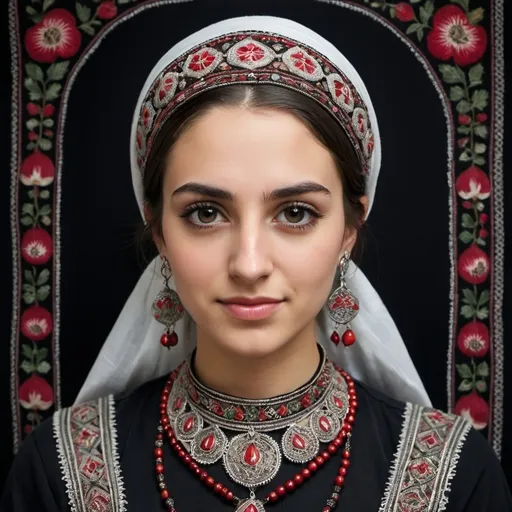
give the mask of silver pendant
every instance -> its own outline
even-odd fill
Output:
[[[203,420],[201,416],[193,411],[188,412],[184,412],[178,415],[175,422],[175,429],[176,435],[180,441],[190,441],[202,430],[203,426]]]
[[[191,443],[191,457],[201,464],[213,464],[222,458],[228,444],[228,440],[226,436],[218,426],[212,426],[202,430],[196,434]]]
[[[321,410],[317,411],[311,416],[310,421],[311,428],[320,441],[324,443],[328,443],[335,439],[340,429],[340,421],[337,415],[336,415],[330,410],[326,408],[322,408]]]
[[[223,459],[225,470],[233,481],[248,488],[253,489],[269,482],[276,476],[281,464],[281,453],[278,445],[269,435],[251,432],[250,433],[240,434],[232,438],[224,455]]]
[[[319,442],[317,437],[310,427],[306,427],[297,425],[291,425],[282,436],[282,448],[284,457],[292,462],[300,464],[310,461],[315,457],[319,450]]]
[[[265,512],[265,510],[262,502],[254,498],[250,498],[241,502],[240,503],[235,510],[235,512]]]

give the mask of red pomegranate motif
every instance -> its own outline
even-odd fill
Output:
[[[39,376],[34,374],[27,379],[19,388],[19,400],[21,405],[26,409],[42,411],[48,410],[53,405],[53,391],[51,387],[44,379]]]
[[[476,430],[481,430],[487,427],[488,423],[489,409],[487,402],[474,391],[473,392],[460,398],[457,402],[455,409],[455,413],[463,417],[471,423]]]

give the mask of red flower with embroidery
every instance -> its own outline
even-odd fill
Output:
[[[39,105],[32,103],[28,103],[27,106],[27,110],[30,115],[34,116],[39,114],[40,110],[40,109]]]
[[[44,308],[37,306],[33,306],[28,309],[22,314],[21,321],[21,330],[22,334],[33,341],[40,341],[46,338],[51,333],[53,326],[51,314]]]
[[[53,403],[53,391],[51,387],[44,379],[39,376],[34,374],[21,384],[19,391],[19,400],[21,405],[26,409],[44,411],[49,409]]]
[[[487,254],[476,245],[472,245],[461,254],[459,258],[458,267],[459,276],[467,282],[473,284],[480,284],[486,281],[490,270],[490,263]]]
[[[207,69],[215,60],[215,56],[208,52],[208,50],[205,50],[200,53],[194,55],[190,62],[189,67],[192,71],[198,72]]]
[[[97,15],[99,19],[105,20],[109,20],[113,18],[117,15],[117,7],[113,1],[107,1],[100,4],[97,11]]]
[[[433,28],[427,36],[427,47],[429,51],[435,58],[445,61],[453,58],[456,64],[460,66],[466,66],[474,63],[481,59],[486,50],[487,44],[487,35],[484,29],[479,26],[470,24],[466,14],[460,7],[452,5],[448,5],[438,9],[432,20]]]
[[[489,412],[489,406],[485,400],[474,391],[473,392],[460,398],[457,402],[455,408],[455,413],[458,415],[463,417],[471,423],[476,430],[481,430],[487,427]]]
[[[489,349],[489,334],[487,326],[481,322],[474,321],[467,324],[460,330],[458,337],[458,348],[463,354],[469,357],[482,357],[486,355]]]
[[[316,71],[317,67],[316,63],[307,55],[302,52],[298,52],[291,55],[295,62],[295,67],[300,70],[308,74],[312,74]]]
[[[45,105],[45,106],[42,111],[44,116],[47,117],[51,117],[55,112],[55,108],[53,105],[49,104]]]
[[[403,2],[396,4],[395,9],[395,14],[398,19],[403,22],[409,22],[413,20],[415,16],[413,8],[410,4]]]
[[[40,22],[28,29],[25,35],[25,48],[31,59],[40,62],[51,63],[59,58],[66,59],[73,57],[78,51],[81,45],[81,34],[77,28],[75,18],[69,11],[59,8],[48,12]]]
[[[27,186],[48,186],[53,182],[55,169],[52,160],[47,156],[38,152],[34,152],[25,159],[21,165],[20,174],[21,174],[20,179],[23,184]]]
[[[53,251],[53,247],[52,240],[49,234],[43,229],[37,227],[27,230],[23,236],[21,243],[21,250],[23,258],[30,264],[39,265],[47,263],[52,255]]]
[[[471,166],[460,174],[456,180],[455,187],[458,194],[463,200],[486,200],[490,195],[490,182],[488,177],[483,170],[475,166]]]
[[[246,62],[250,61],[252,62],[256,62],[260,60],[265,57],[265,53],[263,49],[254,43],[250,43],[246,45],[239,48],[236,52],[237,56],[242,62]]]

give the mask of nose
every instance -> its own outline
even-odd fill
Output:
[[[257,221],[247,221],[240,225],[234,234],[231,249],[229,265],[229,273],[231,277],[241,280],[249,284],[253,284],[262,279],[269,276],[273,270],[273,265],[271,255],[271,243],[269,234],[264,226],[258,225]]]

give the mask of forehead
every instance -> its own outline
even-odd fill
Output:
[[[166,180],[174,189],[188,181],[202,181],[226,188],[242,187],[260,190],[291,183],[296,181],[315,180],[333,189],[340,184],[338,172],[331,154],[316,138],[303,122],[288,112],[281,110],[248,109],[243,107],[225,108],[215,107],[195,120],[179,137],[169,157]]]

